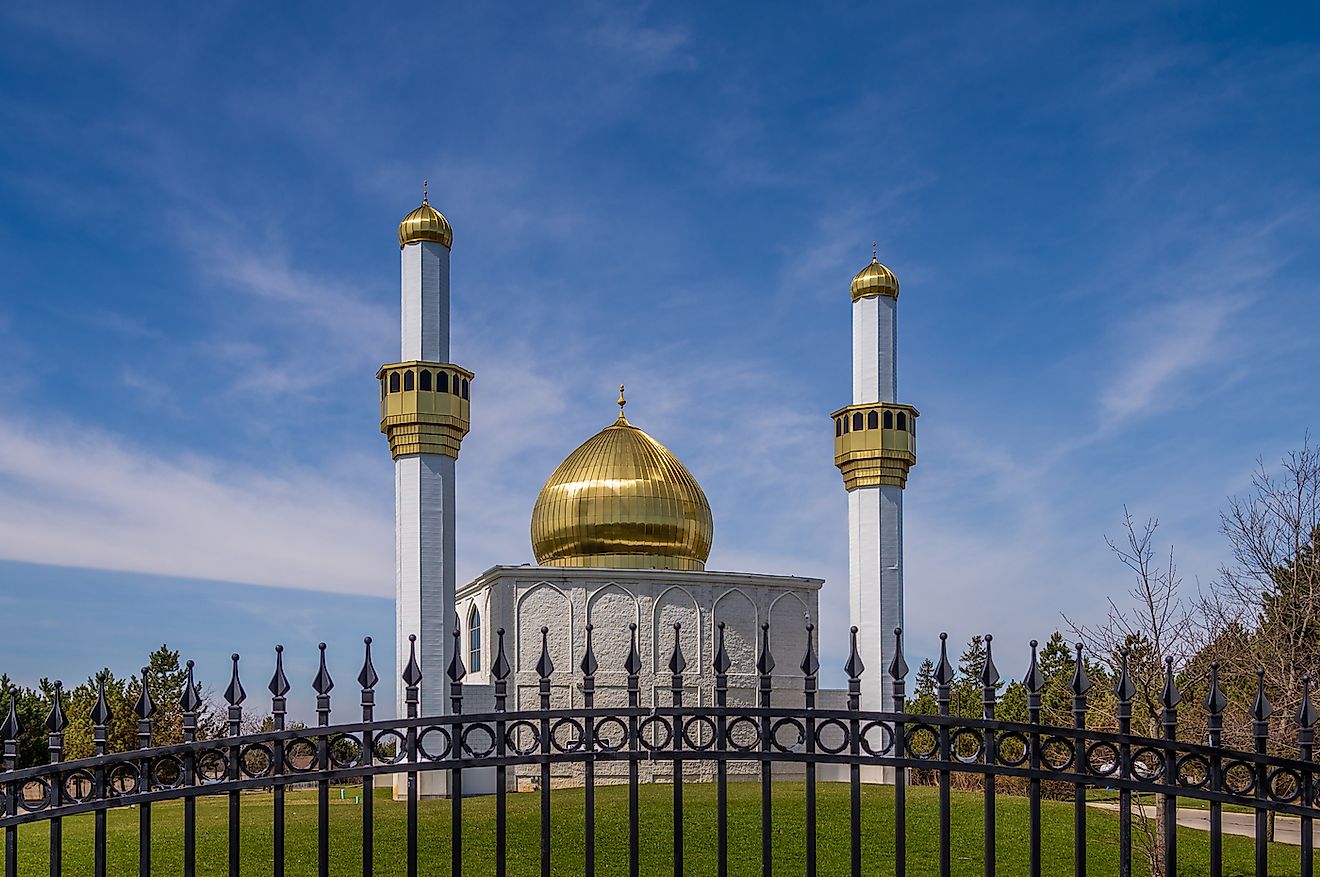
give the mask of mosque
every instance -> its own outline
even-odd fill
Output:
[[[807,622],[816,624],[822,579],[706,570],[715,530],[709,503],[696,478],[670,450],[626,417],[624,387],[620,387],[617,418],[580,445],[550,474],[531,511],[530,536],[535,565],[495,565],[459,588],[455,579],[455,465],[469,427],[476,375],[449,360],[451,224],[423,195],[422,204],[401,220],[401,360],[379,368],[382,429],[395,463],[396,657],[400,668],[409,660],[409,635],[416,635],[421,672],[420,714],[443,714],[449,710],[447,667],[456,641],[468,673],[465,699],[476,709],[488,700],[496,631],[504,628],[506,656],[512,668],[509,709],[539,705],[537,665],[545,626],[554,667],[552,701],[556,707],[582,706],[579,669],[588,623],[593,624],[597,706],[625,706],[629,624],[638,626],[643,706],[669,703],[668,662],[677,628],[687,662],[685,704],[712,705],[717,625],[724,623],[731,702],[751,702],[755,694],[758,633],[763,623],[770,624],[776,700],[800,704]],[[851,404],[832,413],[835,458],[848,498],[850,615],[864,663],[862,708],[875,711],[891,705],[886,670],[893,648],[893,631],[903,619],[902,499],[908,472],[915,463],[916,408],[897,402],[896,360],[898,279],[874,257],[851,281],[853,370]],[[844,691],[822,691],[817,701],[824,707],[844,705]],[[821,636],[841,637],[846,631],[820,631]]]

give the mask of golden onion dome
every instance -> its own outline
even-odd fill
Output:
[[[545,566],[703,570],[712,545],[713,521],[707,497],[686,467],[663,445],[625,419],[622,408],[625,403],[621,386],[617,420],[578,447],[553,472],[537,498],[531,518],[531,541],[537,564]]]
[[[873,257],[870,263],[857,273],[851,283],[851,296],[853,301],[872,296],[886,296],[897,299],[899,292],[899,283],[893,272],[886,266],[878,262],[873,247]]]
[[[424,241],[437,242],[448,248],[452,246],[452,229],[448,220],[430,205],[427,199],[426,188],[424,184],[424,196],[421,205],[403,218],[398,227],[398,236],[401,248],[410,243]]]

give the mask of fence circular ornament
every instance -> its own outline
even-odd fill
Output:
[[[141,772],[136,764],[121,762],[109,768],[106,774],[107,792],[119,796],[136,794],[139,790],[141,781]]]
[[[751,717],[741,716],[729,721],[726,728],[728,747],[738,752],[754,752],[759,750],[761,733],[759,721]],[[749,736],[743,735],[740,742],[740,729],[749,729]]]
[[[786,753],[800,752],[805,750],[806,733],[804,724],[796,719],[789,717],[783,717],[773,722],[770,729],[770,745],[776,751]],[[791,733],[785,737],[780,737],[783,729],[791,729]]]
[[[950,751],[955,759],[964,764],[973,764],[980,763],[985,752],[985,739],[981,732],[972,728],[960,727],[953,729],[950,738]]]
[[[1059,736],[1048,736],[1041,741],[1041,762],[1048,769],[1052,771],[1063,771],[1074,767],[1076,748],[1076,744],[1072,739]]]
[[[198,754],[195,763],[196,774],[201,782],[219,782],[224,780],[228,777],[230,761],[226,753],[218,749],[208,749]]]
[[[824,753],[833,755],[841,753],[848,749],[851,741],[849,726],[842,719],[827,719],[817,723],[815,730],[816,748]],[[827,731],[838,732],[838,743],[831,742]]]
[[[27,812],[36,812],[52,807],[52,786],[51,781],[43,778],[32,778],[23,783],[18,794],[18,805],[20,810]],[[60,782],[59,777],[54,777],[54,782]],[[29,791],[35,787],[36,793]]]
[[[524,756],[539,753],[541,746],[539,730],[537,724],[529,720],[518,720],[511,723],[506,727],[505,738],[506,749],[518,756]],[[520,738],[528,741],[525,745],[519,742]]]
[[[917,759],[926,760],[933,759],[939,751],[939,734],[933,726],[923,723],[907,725],[905,732],[906,740],[906,748],[910,756]]]
[[[715,720],[709,716],[699,715],[685,717],[682,731],[684,744],[691,750],[701,752],[710,750],[715,744],[718,731]],[[699,740],[693,738],[694,728],[698,731]]]
[[[371,742],[371,749],[374,761],[386,764],[396,764],[406,758],[407,737],[403,732],[393,729],[385,729],[375,734]]]
[[[361,741],[356,735],[344,732],[332,735],[328,742],[329,755],[332,766],[339,769],[345,769],[355,767],[360,763],[363,750]]]
[[[1267,772],[1267,788],[1270,799],[1280,803],[1292,803],[1300,800],[1302,787],[1302,777],[1300,772],[1291,768],[1277,767]]]
[[[1204,789],[1208,788],[1210,775],[1210,766],[1208,760],[1199,754],[1187,753],[1176,760],[1176,780],[1179,787],[1185,788]]]
[[[1245,761],[1231,761],[1225,763],[1222,768],[1222,784],[1225,790],[1236,796],[1246,796],[1254,793],[1257,781],[1255,766]]]
[[[594,732],[596,749],[606,752],[619,752],[628,744],[629,726],[621,719],[617,717],[607,717],[597,721]],[[618,729],[618,736],[614,737],[607,729]]]
[[[892,749],[894,735],[892,727],[889,723],[877,721],[871,721],[862,726],[859,731],[860,745],[866,754],[875,757],[882,757],[888,755]],[[879,740],[879,746],[872,744],[872,733],[878,731]]]
[[[495,754],[497,750],[497,737],[494,730],[486,724],[478,723],[464,726],[460,737],[461,749],[465,756],[480,759],[489,757]],[[484,735],[484,740],[479,749],[470,742],[471,737],[474,733]]]
[[[317,768],[318,754],[316,745],[314,741],[305,737],[297,737],[290,740],[286,745],[284,751],[285,769],[286,773],[301,774],[314,772]]]
[[[239,758],[240,770],[243,776],[250,778],[256,778],[270,775],[275,760],[273,750],[268,743],[253,743],[241,748]]]
[[[1134,777],[1146,782],[1157,782],[1162,778],[1166,767],[1166,758],[1164,753],[1157,749],[1147,746],[1143,746],[1131,752],[1131,770]]]
[[[1030,747],[1025,735],[1016,731],[1004,732],[998,736],[996,746],[997,763],[1010,767],[1020,767],[1026,764],[1030,758]]]
[[[157,788],[166,789],[178,788],[183,778],[183,767],[181,759],[177,756],[171,754],[160,756],[152,761],[149,774],[151,785]]]
[[[658,751],[666,748],[673,736],[671,728],[666,718],[661,716],[648,716],[639,725],[638,737],[641,746],[648,751]],[[648,740],[648,733],[652,736]],[[664,736],[659,736],[662,731]]]
[[[1085,766],[1091,775],[1101,777],[1111,777],[1118,772],[1121,760],[1119,751],[1116,745],[1106,741],[1098,741],[1087,746],[1085,750]]]
[[[420,758],[430,761],[441,761],[449,758],[452,750],[452,738],[448,729],[439,725],[431,725],[421,730],[417,737],[417,750]]]
[[[550,727],[550,736],[552,749],[557,752],[564,753],[580,752],[585,750],[586,731],[581,722],[571,717],[563,717],[553,722]],[[562,741],[560,731],[566,728],[573,732],[572,737]]]

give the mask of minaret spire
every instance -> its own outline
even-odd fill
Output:
[[[620,409],[616,423],[627,423],[627,422],[624,412],[624,408],[627,403],[625,396],[625,388],[623,384],[619,384],[619,396],[617,400],[617,404]]]
[[[888,667],[898,649],[895,630],[903,627],[903,494],[910,468],[915,464],[915,425],[918,413],[914,407],[898,402],[896,365],[898,280],[892,271],[878,261],[878,241],[873,241],[872,259],[851,281],[853,340],[852,404],[834,412],[835,464],[840,469],[848,497],[849,539],[849,617],[857,632],[857,646],[862,662],[869,667]],[[888,711],[894,708],[892,679],[882,672],[862,677],[861,708],[870,711]],[[870,780],[889,781],[892,769],[867,772]]]

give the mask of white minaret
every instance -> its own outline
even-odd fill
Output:
[[[383,366],[378,372],[381,388],[381,431],[387,435],[395,465],[396,579],[396,658],[401,672],[409,660],[409,635],[417,636],[417,653],[422,672],[419,715],[438,715],[447,711],[448,681],[445,672],[449,662],[455,613],[455,462],[469,425],[472,373],[449,362],[450,268],[451,227],[445,217],[428,204],[425,193],[422,204],[400,222],[401,272],[401,361]],[[398,681],[397,715],[406,715],[405,690]]]
[[[834,413],[836,466],[841,470],[848,495],[850,620],[858,629],[858,645],[863,664],[861,705],[864,710],[892,710],[893,704],[888,668],[894,649],[894,628],[903,626],[903,493],[909,468],[915,464],[915,408],[897,402],[896,352],[898,280],[875,256],[851,283],[853,368],[851,405]]]

